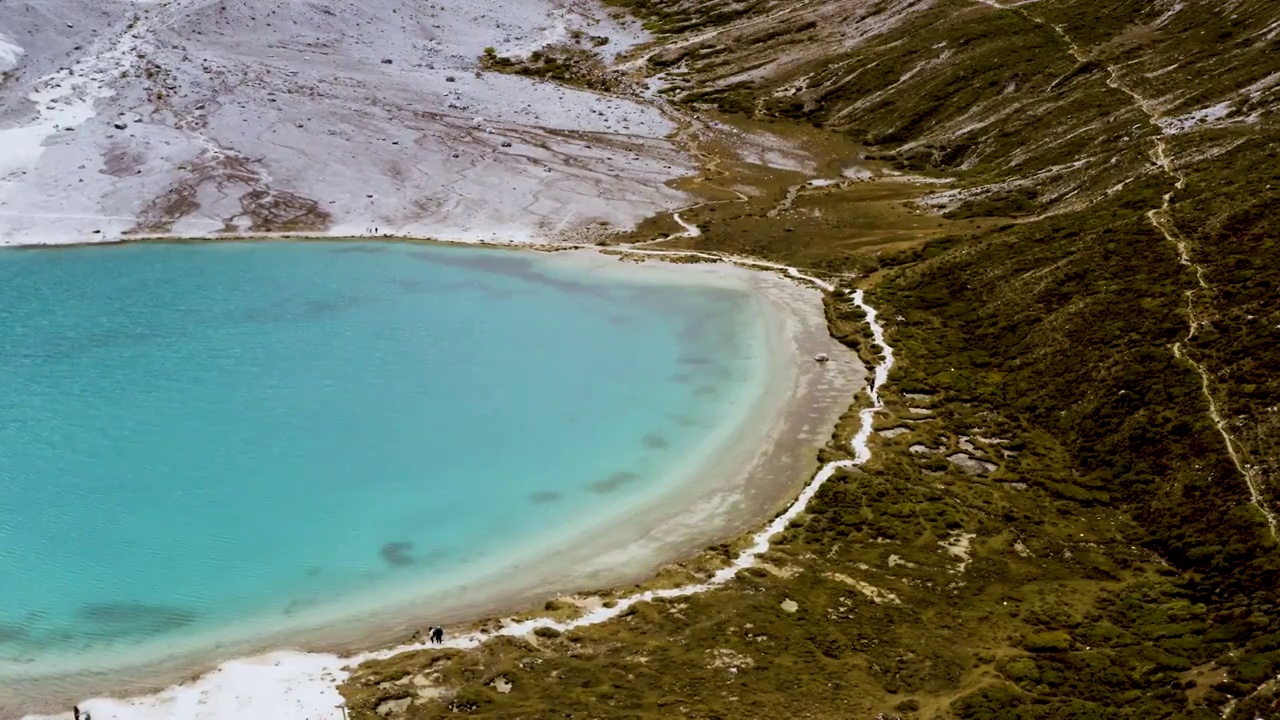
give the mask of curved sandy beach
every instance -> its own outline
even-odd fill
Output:
[[[665,283],[677,282],[746,288],[756,297],[769,322],[770,385],[745,422],[710,443],[680,468],[680,476],[661,495],[622,516],[585,522],[527,556],[512,555],[510,561],[443,593],[424,587],[411,606],[384,607],[371,619],[367,609],[376,598],[353,598],[348,613],[336,609],[283,632],[263,624],[213,639],[198,651],[175,649],[157,663],[155,655],[111,658],[106,666],[43,677],[12,678],[0,694],[0,715],[15,716],[65,708],[89,695],[132,696],[157,690],[210,669],[228,659],[281,648],[320,652],[287,655],[299,671],[325,656],[330,658],[401,640],[425,624],[468,622],[530,608],[557,594],[625,585],[649,578],[660,566],[747,531],[784,504],[815,471],[817,450],[828,443],[833,428],[867,374],[854,355],[828,336],[820,291],[778,275],[721,263],[669,263],[654,259],[620,258],[590,250],[569,250],[549,257],[566,269]],[[83,703],[99,718],[175,717],[156,695],[122,703],[100,700]],[[222,666],[213,677],[268,661],[261,656]],[[813,362],[816,353],[830,354],[832,362]]]
[[[0,100],[0,245],[64,244],[149,236],[273,235],[282,219],[296,219],[310,236],[402,235],[522,243],[560,238],[573,231],[623,228],[689,200],[663,183],[689,173],[692,164],[667,138],[675,126],[653,106],[505,75],[472,72],[483,47],[526,52],[581,31],[610,38],[610,54],[642,42],[644,31],[585,3],[541,2],[519,8],[478,0],[424,15],[402,0],[380,0],[371,7],[338,0],[299,7],[293,27],[266,24],[276,5],[256,0],[223,10],[190,0],[154,5],[60,0],[51,4],[29,4],[0,30],[21,55]],[[98,720],[340,718],[336,682],[356,652],[401,641],[426,623],[457,624],[529,609],[557,594],[625,585],[650,578],[660,566],[756,528],[805,488],[789,519],[816,490],[817,453],[867,377],[856,356],[828,335],[819,283],[792,281],[762,262],[755,271],[723,263],[636,262],[588,250],[566,250],[554,259],[599,273],[649,273],[662,281],[733,285],[751,290],[771,326],[772,383],[745,423],[691,459],[674,488],[626,517],[569,529],[553,551],[522,557],[468,583],[467,592],[433,596],[426,587],[412,606],[386,607],[376,617],[318,616],[305,628],[247,627],[233,637],[211,638],[203,651],[120,658],[110,668],[0,683],[0,717],[66,718],[77,701]],[[590,535],[596,548],[589,552],[573,539]]]

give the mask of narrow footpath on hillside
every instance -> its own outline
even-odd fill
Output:
[[[1263,516],[1273,539],[1280,540],[1280,526],[1275,515],[1268,507],[1258,479],[1241,457],[1239,444],[1231,433],[1211,389],[1210,374],[1203,364],[1187,354],[1184,344],[1192,340],[1206,321],[1197,310],[1197,294],[1212,293],[1205,269],[1193,260],[1189,244],[1173,223],[1170,211],[1174,194],[1186,187],[1186,178],[1175,166],[1168,154],[1159,110],[1154,104],[1124,82],[1115,66],[1109,63],[1096,61],[1108,74],[1107,85],[1125,94],[1141,112],[1157,133],[1150,156],[1154,166],[1175,181],[1174,189],[1163,195],[1161,205],[1148,211],[1146,217],[1153,227],[1176,248],[1180,262],[1195,272],[1197,286],[1186,290],[1189,329],[1186,337],[1174,343],[1171,349],[1175,357],[1193,367],[1201,379],[1201,391],[1206,401],[1208,414],[1223,439],[1228,453],[1237,471],[1244,479],[1250,495],[1250,501]],[[1084,63],[1090,60],[1063,28],[1036,17],[1022,7],[1029,2],[1001,4],[995,0],[974,0],[991,8],[1013,10],[1033,22],[1052,28],[1066,44],[1068,51],[1077,62]]]

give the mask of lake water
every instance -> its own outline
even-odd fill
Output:
[[[765,388],[765,324],[755,298],[743,289],[670,281],[663,270],[596,276],[556,257],[468,247],[316,242],[166,245],[0,252],[0,678],[100,667],[112,654],[141,656],[245,633],[359,616],[429,589],[439,591],[616,517],[669,488],[678,470],[734,428]]]

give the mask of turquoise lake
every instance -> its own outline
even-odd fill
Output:
[[[148,648],[175,647],[251,627],[286,628],[328,614],[344,618],[433,590],[615,516],[668,489],[677,468],[733,429],[764,391],[768,364],[760,301],[742,288],[662,280],[664,271],[593,274],[551,255],[467,247],[327,242],[150,245],[0,252],[0,678]]]

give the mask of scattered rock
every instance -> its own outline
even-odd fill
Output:
[[[456,78],[454,76],[450,75],[451,76],[446,76],[445,81],[451,83],[456,82]]]
[[[827,577],[855,588],[874,604],[902,604],[901,600],[893,592],[879,588],[868,583],[850,577],[840,573],[828,573]]]
[[[393,64],[393,60],[389,58],[385,58],[381,60],[381,64],[389,65]]]
[[[783,601],[780,606],[783,611],[789,613],[794,613],[798,611],[799,607],[798,603],[788,598]]]
[[[955,453],[946,457],[947,459],[958,467],[964,473],[970,475],[979,475],[993,472],[999,467],[995,464],[974,458],[967,454],[963,453]]]
[[[501,147],[507,148],[512,147],[512,142],[508,141],[505,140],[501,142]]]
[[[400,699],[383,701],[376,707],[375,712],[382,717],[387,717],[402,712],[408,708],[412,702],[412,698],[405,697]]]
[[[831,358],[827,353],[817,353],[814,357],[815,362],[824,363],[829,362]]]
[[[513,685],[509,680],[504,677],[498,677],[493,681],[493,686],[498,693],[503,694],[509,694],[513,686]]]
[[[125,121],[118,121],[113,124],[114,128],[118,130],[123,130],[127,129],[128,125]]]
[[[710,657],[709,666],[715,668],[723,668],[735,675],[739,669],[752,667],[756,664],[752,658],[727,648],[714,649],[707,652]]]
[[[957,532],[945,540],[937,543],[944,548],[948,554],[959,559],[959,564],[955,572],[963,573],[970,562],[970,549],[972,540],[977,536],[971,533]]]

